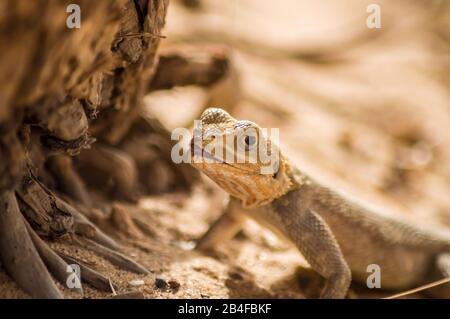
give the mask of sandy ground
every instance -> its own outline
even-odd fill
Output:
[[[280,128],[281,146],[294,163],[320,180],[413,222],[450,227],[450,97],[448,73],[450,59],[448,42],[436,35],[436,30],[448,30],[449,10],[424,10],[420,1],[381,1],[383,28],[377,31],[369,30],[365,25],[367,1],[354,0],[338,1],[283,1],[284,7],[272,7],[272,2],[249,0],[230,1],[206,0],[200,12],[187,9],[172,0],[162,49],[183,45],[219,45],[227,47],[237,76],[240,89],[238,105],[231,109],[236,117],[252,120],[264,127]],[[192,250],[196,239],[204,233],[226,203],[227,196],[210,181],[204,178],[190,194],[180,193],[142,198],[137,205],[122,203],[127,213],[146,222],[152,229],[147,233],[138,230],[116,229],[109,220],[100,226],[123,245],[125,252],[150,270],[150,276],[140,276],[121,270],[89,251],[75,246],[66,238],[51,244],[56,250],[72,255],[111,278],[118,293],[139,290],[148,298],[300,298],[317,295],[322,280],[309,271],[307,263],[297,251],[259,226],[249,221],[241,232],[229,243],[223,243],[213,255],[203,255]],[[209,92],[199,88],[189,87],[153,94],[147,98],[149,110],[153,112],[171,129],[186,123],[207,99]],[[0,298],[21,298],[27,296],[0,270]],[[389,292],[374,292],[352,286],[350,297],[385,297]],[[113,296],[85,285],[85,298],[107,298]],[[129,282],[135,279],[143,279],[143,285],[134,286]],[[76,297],[65,289],[67,297]]]

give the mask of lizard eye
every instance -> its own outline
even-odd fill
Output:
[[[254,136],[245,136],[244,140],[246,147],[247,150],[249,148],[256,144],[256,137]]]

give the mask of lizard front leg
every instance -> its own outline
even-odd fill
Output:
[[[205,234],[201,237],[197,243],[196,249],[205,251],[212,249],[220,243],[228,240],[232,238],[241,228],[244,220],[244,216],[239,212],[239,204],[236,199],[231,198],[230,201],[222,214],[214,223]]]
[[[294,201],[279,199],[272,205],[277,214],[278,222],[283,232],[296,246],[314,270],[327,280],[324,288],[321,293],[320,298],[345,298],[351,281],[351,273],[338,244],[328,225],[318,214],[311,209],[307,208],[303,209]]]

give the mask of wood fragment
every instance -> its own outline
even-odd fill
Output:
[[[44,103],[39,107],[35,107],[29,110],[26,118],[42,128],[51,136],[59,140],[67,142],[79,139],[88,130],[88,121],[80,102],[75,99],[68,98],[62,101],[55,99],[48,103]]]
[[[63,286],[67,287],[67,280],[70,273],[68,270],[68,264],[54,251],[36,234],[29,224],[25,220],[25,224],[32,240],[39,254],[50,272]],[[70,289],[81,295],[82,298],[84,294],[81,285],[79,288],[75,287]]]
[[[81,281],[84,282],[101,291],[109,292],[113,293],[113,289],[110,283],[110,279],[83,263],[74,258],[69,256],[62,253],[59,253],[62,259],[64,259],[67,263],[72,264],[76,264],[80,266]]]
[[[60,198],[56,198],[55,204],[59,207],[63,207],[73,215],[75,222],[78,226],[85,225],[82,227],[78,227],[77,230],[81,231],[80,235],[91,237],[92,240],[113,250],[120,251],[121,249],[120,245],[113,239],[102,231],[85,217],[84,215],[75,208]],[[83,227],[86,231],[88,226],[92,227],[95,231],[93,235],[89,229],[89,233],[83,231]]]
[[[19,203],[21,210],[34,229],[41,235],[51,237],[56,237],[71,232],[73,224],[73,217],[66,209],[55,206],[56,197],[52,192],[47,189],[29,172],[23,179],[19,188],[17,188],[17,193],[20,199]]]
[[[225,77],[229,69],[229,62],[226,51],[222,48],[218,48],[198,50],[190,50],[187,48],[181,48],[177,50],[173,49],[169,51],[161,53],[155,74],[149,87],[149,91],[165,89],[169,89],[176,86],[197,85],[207,87],[211,86]]]
[[[150,272],[141,265],[122,254],[118,252],[114,251],[91,240],[84,238],[78,238],[81,245],[95,252],[109,261],[120,268],[130,271],[135,273],[148,275]]]
[[[15,281],[18,285],[34,298],[50,298],[61,299],[63,296],[55,284],[34,245],[27,230],[16,199],[14,192],[10,191],[6,191],[0,195],[0,259],[7,272]]]

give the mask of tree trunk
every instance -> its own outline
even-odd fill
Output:
[[[61,257],[50,248],[44,240],[51,240],[69,235],[77,242],[111,260],[120,267],[141,273],[147,273],[146,269],[119,252],[120,246],[111,238],[100,230],[83,215],[93,205],[87,189],[88,183],[81,178],[76,166],[76,156],[86,148],[91,148],[91,164],[98,168],[104,160],[104,150],[118,161],[111,162],[105,173],[116,179],[118,195],[131,199],[138,182],[138,171],[130,173],[130,169],[137,169],[132,157],[126,155],[118,157],[123,152],[117,147],[141,113],[143,95],[147,92],[157,61],[157,51],[168,4],[168,0],[77,0],[80,10],[80,28],[69,28],[67,22],[77,10],[66,12],[71,1],[23,0],[7,0],[0,3],[0,126],[0,260],[8,274],[32,297],[55,298],[63,297],[49,273],[63,284],[67,265],[64,259],[74,261],[70,256]],[[107,290],[104,277],[90,269],[82,280]],[[76,207],[61,198],[62,192],[77,203]],[[119,166],[125,167],[118,176],[116,171]]]

